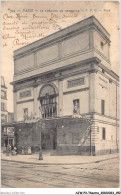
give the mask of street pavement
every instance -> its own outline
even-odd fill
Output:
[[[6,156],[6,154],[1,153],[1,159],[4,160],[16,162],[21,162],[33,164],[34,163],[39,164],[54,165],[60,164],[60,165],[64,164],[68,165],[73,164],[81,164],[85,163],[87,164],[105,160],[112,159],[119,157],[119,153],[113,154],[104,155],[100,156],[81,156],[77,155],[63,156],[52,156],[50,155],[50,151],[43,151],[43,160],[39,160],[39,154],[25,155],[19,155],[15,156],[9,155],[11,156]]]
[[[1,174],[1,178],[2,188],[119,188],[119,154],[112,155],[106,155],[101,157],[91,156],[93,157],[85,156],[75,156],[75,161],[73,156],[73,164],[71,160],[72,156],[59,156],[53,157],[46,155],[42,155],[47,161],[43,163],[37,159],[37,153],[36,155],[24,156],[23,157],[26,161],[22,161],[23,159],[20,160],[21,155],[18,156],[18,160],[12,159],[13,156],[11,156],[11,159],[3,159],[6,156],[2,156],[2,163],[1,164],[2,169]],[[28,161],[29,158],[34,159],[32,163]],[[50,165],[47,159],[51,159],[50,161]]]

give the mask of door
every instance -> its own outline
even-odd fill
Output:
[[[14,142],[13,138],[8,138],[8,144],[11,146],[12,150],[14,146]]]

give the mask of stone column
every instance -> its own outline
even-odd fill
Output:
[[[59,99],[58,104],[58,116],[63,116],[63,80],[59,80],[58,87],[59,92],[59,96],[58,101]]]

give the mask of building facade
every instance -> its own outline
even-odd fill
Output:
[[[46,131],[46,121],[50,132],[51,130],[56,132],[52,139],[47,134],[43,134],[40,141],[44,140],[45,148],[47,148],[47,144],[51,139],[55,140],[56,150],[66,154],[79,153],[78,147],[85,151],[90,145],[90,136],[91,138],[91,147],[95,148],[92,153],[96,154],[111,153],[117,151],[119,147],[119,76],[111,70],[110,55],[110,36],[107,31],[94,16],[92,16],[71,26],[57,32],[51,35],[30,44],[19,49],[14,52],[14,76],[12,84],[14,88],[14,118],[17,123],[24,121],[27,119],[31,120],[37,118],[45,122],[43,127],[40,127]],[[88,127],[84,127],[83,118],[89,118],[93,121],[91,133],[84,142],[83,147],[80,141],[82,137],[82,132],[87,131]],[[57,118],[58,124],[54,125]]]
[[[7,102],[7,88],[5,84],[5,81],[3,76],[1,76],[1,123],[6,123],[8,119]]]
[[[12,112],[8,112],[8,123],[10,123],[14,122],[14,113]]]
[[[1,132],[1,142],[2,150],[6,149],[3,147],[5,147],[9,144],[13,146],[14,144],[14,139],[13,128],[15,127],[7,126],[6,124],[14,122],[14,114],[12,112],[8,112],[7,105],[7,88],[5,82],[5,80],[3,76],[1,76],[1,127],[2,125]]]

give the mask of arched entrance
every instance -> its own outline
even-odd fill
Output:
[[[50,84],[46,84],[48,85],[44,85],[41,89],[39,94],[39,98],[38,98],[40,101],[40,111],[42,115],[42,118],[55,117],[57,116],[57,94],[56,90],[54,86]]]
[[[53,118],[57,116],[57,94],[58,96],[57,90],[55,85],[51,84],[45,84],[40,90],[39,96],[38,99],[40,102],[40,109],[41,115],[43,119],[48,118],[50,119],[48,120],[43,120],[44,127],[43,127],[44,129],[41,134],[41,143],[42,149],[56,149],[57,143],[57,130],[55,125],[54,122]]]

